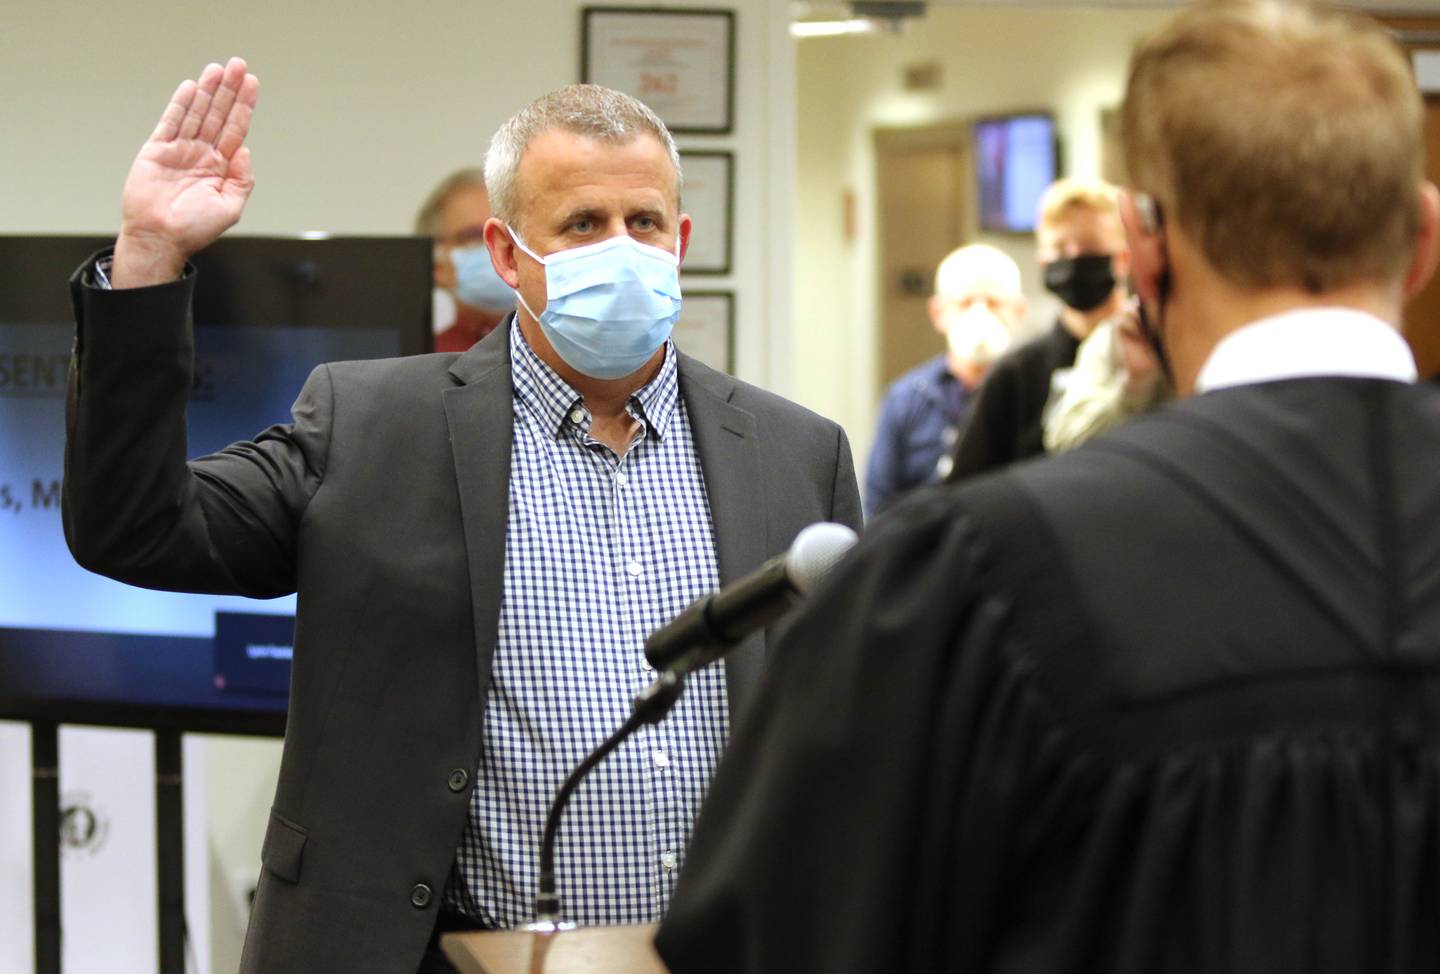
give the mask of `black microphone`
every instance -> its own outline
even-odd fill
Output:
[[[802,530],[786,553],[767,562],[752,573],[713,594],[698,599],[671,622],[655,632],[645,642],[645,657],[655,669],[681,676],[707,665],[754,631],[777,619],[826,575],[857,540],[856,532],[841,524],[821,521]]]

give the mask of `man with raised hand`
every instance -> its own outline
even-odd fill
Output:
[[[1435,268],[1440,196],[1422,177],[1422,102],[1406,59],[1377,24],[1274,0],[1194,3],[1136,49],[1124,105],[1125,151],[1135,191],[1122,203],[1137,293],[1183,397],[1056,458],[920,494],[883,517],[810,599],[777,652],[763,691],[720,766],[658,947],[674,974],[901,972],[987,974],[1343,974],[1440,970],[1440,391],[1421,383],[1399,328],[1403,303]]]
[[[196,275],[186,261],[237,221],[253,183],[245,141],[258,85],[238,58],[180,86],[127,179],[116,251],[86,263],[72,281],[79,326],[70,401],[64,517],[70,547],[84,566],[135,585],[267,597],[299,592],[287,736],[242,968],[245,972],[447,970],[434,942],[441,930],[512,926],[530,920],[545,807],[570,769],[627,716],[631,697],[651,680],[642,640],[696,598],[784,551],[801,528],[820,519],[858,524],[859,499],[846,438],[835,424],[685,357],[668,338],[680,308],[678,274],[691,226],[679,207],[679,156],[661,120],[633,98],[597,86],[573,85],[536,100],[497,131],[485,164],[495,214],[484,230],[497,273],[518,292],[520,310],[468,352],[320,366],[300,393],[291,422],[187,464],[183,421],[191,371],[189,308]],[[591,925],[655,921],[664,914],[710,774],[763,663],[765,636],[757,635],[717,666],[693,674],[689,691],[666,722],[645,730],[592,774],[560,833],[556,864],[565,919]]]

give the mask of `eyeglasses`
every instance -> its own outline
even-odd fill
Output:
[[[437,244],[452,247],[463,247],[484,244],[484,225],[465,227],[453,234],[441,237],[436,237]]]

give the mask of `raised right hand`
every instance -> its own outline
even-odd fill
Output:
[[[137,156],[126,181],[122,198],[122,227],[117,241],[110,282],[119,289],[176,280],[190,256],[207,246],[238,221],[253,185],[249,151],[244,144],[258,92],[258,78],[248,73],[243,59],[233,58],[224,66],[208,64],[197,81],[186,80],[178,87],[157,126]]]

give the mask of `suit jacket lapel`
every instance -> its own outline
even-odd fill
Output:
[[[513,420],[513,390],[509,353],[510,319],[506,319],[486,338],[456,359],[448,371],[462,385],[446,390],[442,396],[450,434],[470,576],[482,711],[488,697],[503,587]]]
[[[513,416],[513,391],[509,354],[509,319],[489,336],[454,361],[449,372],[461,384],[442,393],[450,433],[470,575],[481,706],[487,702],[503,587]],[[680,354],[680,386],[705,481],[714,527],[720,583],[726,585],[759,566],[770,552],[755,416],[729,403],[736,385],[732,379]],[[763,667],[764,637],[757,632],[724,659],[731,715],[740,713]]]
[[[734,380],[681,353],[679,357],[680,387],[705,481],[714,528],[719,577],[723,587],[758,567],[768,554],[768,535],[755,416],[729,402],[735,391]],[[764,636],[757,632],[725,656],[725,670],[731,715],[739,715],[763,668]]]

